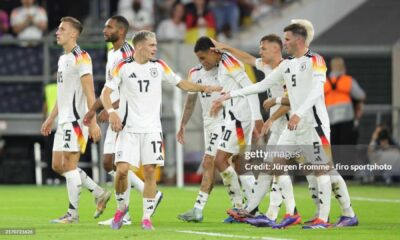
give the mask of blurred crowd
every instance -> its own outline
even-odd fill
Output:
[[[131,33],[143,29],[151,30],[156,32],[159,40],[175,40],[193,43],[199,37],[204,35],[223,40],[231,38],[241,30],[251,25],[262,17],[267,15],[275,9],[279,9],[296,0],[145,0],[121,0],[109,2],[109,12],[100,14],[111,16],[116,14],[122,15],[130,21]],[[90,4],[88,0],[62,0],[58,1],[44,0],[1,0],[0,5],[0,38],[17,38],[23,40],[36,40],[41,39],[43,35],[57,27],[60,17],[70,15],[84,21],[89,15]]]

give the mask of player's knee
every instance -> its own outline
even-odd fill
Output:
[[[64,173],[63,172],[63,168],[62,163],[57,161],[53,161],[52,164],[52,170],[57,173],[60,174]]]
[[[118,165],[117,164],[116,173],[120,179],[127,178],[129,169],[129,167],[127,167],[124,165]]]
[[[105,154],[103,158],[103,167],[106,172],[110,172],[110,171],[114,170],[113,160],[113,156],[110,154]]]

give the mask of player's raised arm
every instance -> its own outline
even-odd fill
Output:
[[[211,48],[214,50],[221,51],[227,51],[229,52],[237,58],[244,63],[248,64],[252,66],[255,66],[256,58],[252,55],[246,52],[233,47],[227,44],[219,42],[213,39],[212,40],[213,44],[214,42],[215,48]]]

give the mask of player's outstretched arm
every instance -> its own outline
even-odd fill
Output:
[[[188,96],[187,94],[186,100],[184,106],[184,110],[180,124],[179,130],[177,133],[177,140],[180,144],[184,144],[185,142],[185,137],[184,139],[185,132],[185,128],[187,124],[193,113],[197,98],[197,94],[189,94]]]
[[[256,58],[250,54],[246,52],[233,47],[227,44],[219,42],[213,39],[212,40],[213,44],[214,42],[215,48],[211,48],[214,50],[221,51],[227,51],[229,52],[241,61],[249,65],[254,66],[255,66],[255,64]]]
[[[185,91],[198,92],[204,92],[209,93],[214,92],[218,92],[222,90],[222,87],[218,86],[205,85],[197,84],[187,80],[181,80],[176,86]]]

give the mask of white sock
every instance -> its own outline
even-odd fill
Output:
[[[80,176],[79,171],[76,169],[64,173],[64,175],[66,179],[66,183],[69,201],[69,207],[68,212],[73,216],[77,216],[78,212],[79,200],[81,189],[82,182]]]
[[[143,193],[144,187],[144,183],[133,171],[129,170],[128,175],[128,181],[130,181],[132,187],[133,186],[138,192]]]
[[[249,212],[253,211],[261,202],[270,188],[273,176],[269,175],[260,173],[256,182],[258,183],[254,185],[252,196],[248,199],[246,210]]]
[[[322,175],[317,177],[316,177],[318,185],[319,197],[320,204],[319,213],[319,218],[326,222],[328,221],[330,211],[331,199],[331,195],[332,189],[330,177],[329,175]]]
[[[278,216],[280,208],[281,205],[283,200],[282,195],[280,188],[281,188],[278,184],[278,178],[274,176],[271,188],[270,197],[270,202],[267,213],[266,214],[268,218],[272,220],[276,220]]]
[[[335,195],[335,196],[339,203],[341,208],[342,214],[343,216],[354,217],[355,215],[353,208],[352,208],[349,194],[346,183],[345,182],[342,176],[336,171],[334,171],[330,176],[331,181],[332,185],[332,189]]]
[[[112,176],[114,179],[115,177],[115,171],[113,170],[109,171],[108,174]]]
[[[239,175],[239,178],[244,196],[247,200],[247,204],[249,202],[252,197],[253,193],[253,189],[256,181],[254,175],[251,173],[247,173],[243,175]]]
[[[125,191],[125,192],[117,194],[119,193],[115,192],[115,197],[117,202],[117,206],[118,210],[122,211],[126,210],[124,209],[129,206],[130,197],[130,193],[131,187],[130,181],[127,181],[127,187]]]
[[[227,187],[228,193],[231,197],[232,203],[234,208],[242,209],[243,207],[243,201],[241,193],[240,186],[237,174],[232,166],[230,166],[222,172],[220,174],[224,184]]]
[[[207,202],[209,196],[210,195],[204,192],[200,191],[199,191],[196,201],[194,205],[194,208],[196,208],[200,210],[200,211],[204,211],[203,210]]]
[[[156,203],[155,198],[143,198],[143,215],[142,220],[146,219],[150,219],[152,213],[153,213],[155,206]]]
[[[316,207],[316,212],[315,216],[318,216],[319,214],[319,204],[318,189],[318,185],[317,180],[315,175],[314,175],[311,174],[306,176],[308,183],[308,188],[311,195],[311,197]]]
[[[289,175],[282,175],[278,177],[278,186],[280,186],[280,188],[282,195],[283,201],[285,204],[286,209],[286,213],[292,215],[295,213],[295,202],[293,190],[293,187],[291,179]]]
[[[87,175],[85,171],[84,172],[81,168],[77,168],[80,175],[81,181],[84,186],[91,192],[94,197],[98,197],[105,191],[100,187]]]

